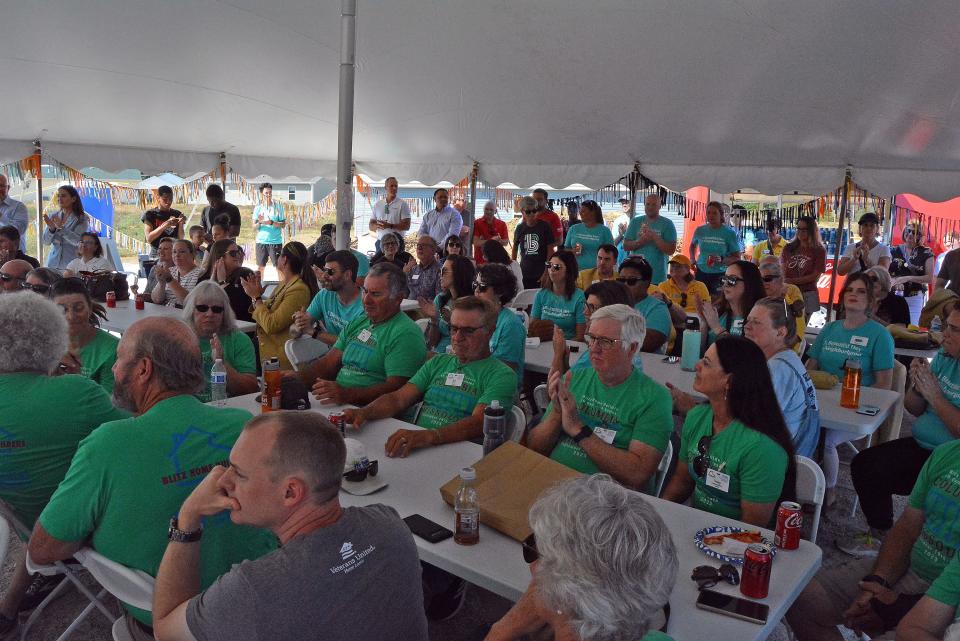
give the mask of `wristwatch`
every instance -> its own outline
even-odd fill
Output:
[[[168,540],[181,543],[190,543],[199,541],[201,539],[203,528],[202,524],[197,530],[191,532],[183,531],[178,528],[178,516],[171,517],[168,532]]]
[[[861,582],[872,582],[877,583],[889,590],[893,590],[893,586],[884,578],[878,575],[874,574],[868,574],[861,579]]]
[[[580,431],[574,436],[572,438],[573,441],[578,444],[585,439],[593,435],[592,431],[587,425],[583,425]]]

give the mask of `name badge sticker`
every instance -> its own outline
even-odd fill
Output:
[[[412,278],[413,281],[418,281],[420,277],[420,274],[412,274],[411,278]]]
[[[461,372],[451,372],[447,374],[445,384],[447,386],[457,387],[461,387],[463,383],[464,379],[464,374]]]
[[[714,469],[710,468],[707,470],[706,481],[707,486],[725,492],[729,492],[730,480],[730,475]]]
[[[608,444],[612,444],[617,432],[615,430],[605,427],[597,427],[593,428],[593,434],[604,442]]]
[[[364,329],[359,333],[357,337],[360,342],[365,343],[371,338],[372,334],[368,329]]]
[[[853,335],[850,340],[850,344],[863,347],[867,346],[869,342],[869,338],[864,336]]]

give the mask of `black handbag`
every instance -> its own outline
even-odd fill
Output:
[[[107,292],[112,290],[116,295],[116,300],[122,301],[129,300],[129,285],[125,274],[118,272],[98,271],[100,272],[80,272],[79,276],[83,281],[89,294],[94,300],[101,301],[105,301]]]

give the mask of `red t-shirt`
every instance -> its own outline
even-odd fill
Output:
[[[562,247],[564,236],[564,229],[560,217],[556,213],[551,210],[546,210],[536,215],[537,220],[541,220],[550,225],[552,231],[557,245]]]
[[[485,218],[481,217],[475,221],[474,228],[474,237],[487,240],[491,239],[494,235],[499,235],[501,239],[505,239],[509,240],[509,235],[505,222],[494,217],[492,225],[488,225]],[[476,246],[474,249],[474,255],[477,265],[485,263],[483,258],[481,248]]]

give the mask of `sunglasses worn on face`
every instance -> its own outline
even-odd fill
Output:
[[[636,277],[618,277],[616,280],[629,286],[636,286],[643,279]]]
[[[219,305],[215,305],[197,304],[195,306],[195,310],[201,313],[206,313],[207,311],[211,311],[216,314],[220,314],[224,312],[224,307]]]
[[[50,285],[42,284],[30,284],[25,282],[20,286],[24,290],[31,290],[36,293],[44,295],[48,293],[50,289]]]
[[[744,279],[740,277],[734,276],[724,276],[720,279],[724,287],[735,287],[738,282],[744,281]]]
[[[708,455],[710,446],[712,440],[712,436],[708,435],[702,437],[698,443],[698,454],[693,460],[693,468],[698,477],[705,478],[709,465]]]
[[[336,274],[336,270],[332,268],[325,268],[327,267],[319,268],[320,267],[316,268],[322,273],[328,276],[333,276]]]
[[[462,246],[460,242],[452,241],[451,241],[447,243],[448,248],[449,247],[460,247]]]
[[[535,215],[537,212],[536,208],[531,210],[522,210],[522,213],[528,215]]]
[[[226,254],[233,258],[239,258],[243,256],[244,256],[244,251],[241,249],[237,249],[233,250],[228,250]]]
[[[484,292],[492,286],[478,281],[475,281],[473,284],[474,290],[477,291]]]
[[[539,559],[539,553],[536,544],[535,534],[531,533],[522,543],[522,549],[524,561],[528,564],[531,564]]]
[[[767,276],[762,276],[761,278],[764,283],[768,283],[772,282],[781,278],[781,275],[765,275]]]
[[[8,274],[0,273],[0,279],[4,282],[9,282],[15,280],[23,281],[26,280],[22,277],[14,276]]]
[[[375,477],[378,473],[378,460],[370,461],[366,456],[355,463],[352,469],[344,473],[343,476],[347,481],[354,482],[363,482],[368,476]]]
[[[563,264],[556,264],[548,262],[544,264],[548,269],[555,272],[559,271],[563,268]]]

